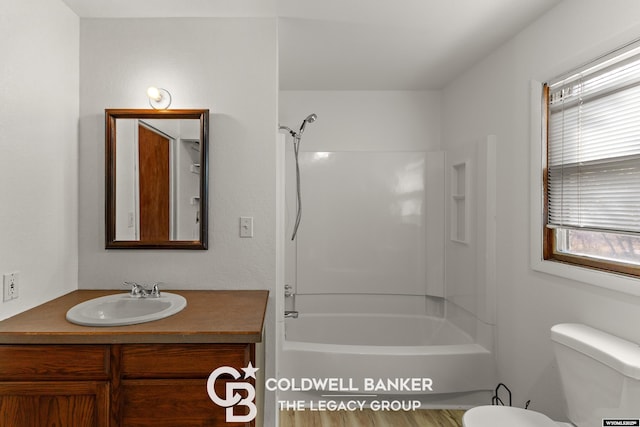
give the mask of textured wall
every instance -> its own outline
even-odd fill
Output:
[[[78,147],[79,19],[59,0],[3,0],[0,4],[0,246],[0,274],[20,271],[19,298],[5,303],[0,302],[0,319],[11,316],[77,288],[78,162]]]

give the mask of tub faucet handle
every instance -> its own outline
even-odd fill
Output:
[[[291,285],[285,284],[284,288],[285,290],[284,294],[286,298],[287,297],[291,297],[294,293]]]
[[[296,311],[291,310],[291,311],[288,310],[284,312],[284,317],[287,318],[298,318],[299,313]]]

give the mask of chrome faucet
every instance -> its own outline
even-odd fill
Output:
[[[151,290],[147,289],[144,285],[139,284],[135,282],[124,282],[124,285],[131,286],[130,295],[136,298],[144,298],[149,297],[158,298],[162,295],[159,289],[158,283],[154,283]]]
[[[285,310],[284,315],[285,318],[298,318],[299,313],[297,312],[299,311],[289,310]]]

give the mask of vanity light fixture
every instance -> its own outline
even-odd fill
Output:
[[[147,89],[147,95],[149,99],[149,104],[155,109],[161,110],[168,109],[171,103],[172,98],[170,93],[165,89],[152,86]]]

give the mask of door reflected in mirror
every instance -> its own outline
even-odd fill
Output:
[[[106,110],[106,248],[130,248],[207,249],[207,237],[208,110]]]

